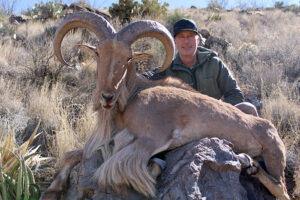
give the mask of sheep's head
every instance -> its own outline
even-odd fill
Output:
[[[131,44],[138,39],[144,37],[154,37],[161,41],[165,47],[166,55],[161,71],[168,67],[172,60],[174,55],[174,44],[172,36],[166,28],[157,22],[147,20],[137,21],[126,26],[117,33],[111,25],[102,17],[96,14],[89,12],[79,12],[68,16],[57,29],[54,40],[54,51],[59,60],[64,64],[68,65],[61,53],[61,43],[67,32],[74,28],[79,27],[85,28],[95,33],[100,42],[96,47],[87,45],[77,45],[81,48],[85,48],[92,52],[96,56],[97,62],[97,92],[99,101],[97,103],[96,108],[100,106],[106,109],[110,109],[114,107],[124,89],[121,89],[127,85],[130,79],[134,79],[135,71],[133,61],[138,60],[146,56],[139,54],[135,54],[131,49]]]
[[[128,74],[128,70],[133,67],[132,64],[132,57],[133,59],[132,51],[122,42],[115,40],[106,40],[102,45],[98,45],[96,50],[97,52],[97,62],[98,66],[97,73],[97,91],[100,92],[96,94],[100,96],[95,98],[98,99],[100,104],[106,109],[112,108],[118,100],[123,87],[126,85]]]

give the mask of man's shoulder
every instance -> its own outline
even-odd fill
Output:
[[[197,53],[206,54],[210,54],[210,55],[218,57],[218,53],[216,51],[206,48],[202,46],[198,46],[197,49]]]
[[[209,49],[199,46],[197,49],[197,60],[199,65],[203,65],[204,64],[208,62],[206,61],[211,61],[209,62],[210,64],[208,65],[214,64],[212,65],[216,65],[221,61],[219,57],[218,58],[218,53],[210,49]]]

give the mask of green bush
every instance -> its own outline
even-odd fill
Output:
[[[122,24],[130,22],[131,18],[137,15],[138,15],[138,2],[137,2],[133,0],[119,0],[119,3],[117,4],[113,3],[111,7],[109,7],[109,11],[110,15],[114,18],[118,17],[120,21]]]
[[[167,11],[167,7],[170,5],[168,3],[164,2],[163,5],[159,5],[161,4],[157,1],[159,0],[142,0],[142,4],[139,5],[139,12],[144,18],[144,16],[148,16],[157,17],[161,15],[166,15]]]
[[[280,1],[276,1],[275,4],[275,8],[283,8],[283,6],[284,2],[282,1],[278,2]]]
[[[284,7],[281,9],[285,12],[289,11],[294,13],[297,14],[300,12],[300,6],[295,5],[292,5]]]
[[[148,16],[157,17],[160,15],[165,15],[167,11],[167,6],[168,8],[169,4],[165,3],[161,6],[158,0],[142,0],[142,4],[141,4],[134,0],[119,0],[118,4],[113,3],[111,7],[109,7],[109,11],[110,15],[114,18],[118,17],[120,21],[122,24],[129,23],[133,17],[138,16],[143,16],[141,17]]]
[[[186,18],[190,18],[190,15],[186,15],[184,12],[180,12],[177,8],[173,14],[169,14],[167,17],[167,23],[169,26],[173,26],[175,22],[181,19]]]
[[[9,23],[8,21],[8,17],[5,10],[6,9],[0,8],[0,36],[5,36],[10,35],[11,37],[14,33],[15,35],[16,27],[16,26]]]
[[[20,146],[17,145],[14,135],[14,131],[10,131],[6,132],[1,129],[0,134],[1,138],[0,139],[0,199],[7,200],[38,200],[40,196],[40,190],[38,185],[36,184],[33,172],[31,169],[36,166],[43,161],[50,159],[48,158],[42,158],[39,153],[37,153],[39,146],[33,149],[31,147],[33,140],[38,136],[37,132],[40,122],[39,122],[33,133],[29,139]]]
[[[220,14],[220,10],[224,8],[223,7],[220,2],[221,1],[215,0],[211,0],[211,1],[208,5],[208,9],[214,12],[208,17],[208,21],[217,21],[222,19],[222,16]]]
[[[15,34],[16,30],[16,26],[8,23],[1,23],[0,21],[0,36],[13,36]]]
[[[45,20],[50,18],[55,19],[65,16],[66,12],[63,9],[63,5],[61,0],[56,0],[53,2],[49,1],[51,2],[44,3],[42,2],[38,4],[35,4],[35,7],[31,9],[28,9],[24,14],[33,18],[34,19]]]
[[[222,4],[220,1],[216,0],[211,0],[210,3],[209,3],[207,8],[214,11],[217,11],[224,8],[223,7],[221,4]]]
[[[208,21],[217,21],[222,19],[222,16],[218,13],[213,13],[213,14],[209,16]]]

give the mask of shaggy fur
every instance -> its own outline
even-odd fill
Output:
[[[128,144],[122,144],[123,148],[118,148],[112,156],[94,173],[101,187],[111,186],[115,189],[124,184],[132,186],[134,189],[148,196],[152,196],[155,194],[154,179],[148,174],[146,166],[149,160],[153,155],[164,150],[175,148],[194,140],[214,136],[231,141],[234,145],[235,152],[244,152],[253,157],[261,155],[263,157],[269,172],[283,187],[284,185],[285,152],[283,144],[279,137],[275,128],[269,121],[249,115],[243,113],[236,108],[230,105],[195,92],[167,86],[157,86],[141,90],[122,114],[123,118],[122,126],[118,126],[122,131],[125,127],[127,133],[130,138]],[[146,112],[151,119],[144,118]],[[154,106],[164,104],[164,108]],[[171,106],[166,102],[171,102],[175,107]],[[168,79],[169,84],[173,79]],[[174,82],[179,81],[174,79]],[[132,138],[134,134],[135,139]]]

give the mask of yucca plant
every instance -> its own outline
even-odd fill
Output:
[[[40,123],[40,121],[29,139],[24,143],[20,146],[18,146],[15,139],[13,130],[9,131],[5,134],[3,130],[0,132],[1,136],[0,143],[0,193],[1,191],[0,199],[7,200],[35,200],[39,198],[40,194],[39,187],[35,183],[35,179],[31,168],[35,166],[39,163],[50,159],[48,158],[42,158],[37,152],[39,146],[35,148],[30,148],[31,145],[34,139],[38,136],[37,131]]]

